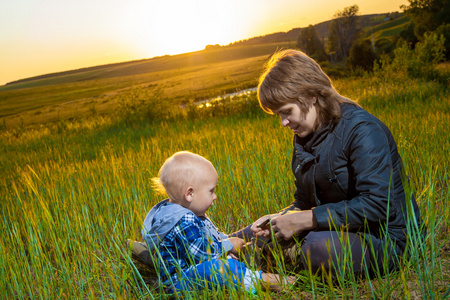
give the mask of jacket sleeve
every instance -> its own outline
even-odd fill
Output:
[[[348,188],[352,188],[357,196],[351,199],[335,203],[330,203],[321,205],[314,208],[313,211],[317,221],[319,229],[326,229],[344,226],[354,230],[363,227],[366,219],[369,224],[375,224],[386,223],[387,218],[395,217],[394,205],[389,201],[394,198],[394,189],[391,185],[392,181],[393,164],[390,151],[389,141],[384,131],[379,124],[374,121],[366,121],[353,126],[349,133],[347,141],[344,141],[344,151],[348,159],[348,171],[354,186]]]
[[[303,200],[303,199],[307,198],[302,194],[308,193],[312,193],[313,192],[309,190],[307,191],[306,192],[304,187],[299,187],[297,180],[295,180],[295,185],[296,189],[294,195],[294,202],[293,202],[287,207],[281,210],[281,211],[292,210],[309,210],[313,207],[311,203]]]

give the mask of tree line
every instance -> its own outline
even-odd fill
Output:
[[[359,6],[353,5],[345,8],[341,11],[336,12],[330,24],[328,41],[321,40],[318,36],[313,25],[307,27],[302,29],[298,37],[297,46],[304,52],[319,61],[331,61],[344,62],[345,65],[353,69],[359,68],[368,71],[372,70],[375,61],[382,56],[392,55],[394,49],[404,43],[406,43],[413,50],[417,43],[424,40],[427,35],[433,32],[444,39],[445,55],[448,60],[450,53],[450,1],[446,0],[408,0],[409,5],[402,5],[401,8],[411,21],[400,33],[394,40],[380,39],[376,41],[372,38],[363,36],[363,31],[359,23]]]

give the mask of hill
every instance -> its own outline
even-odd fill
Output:
[[[296,28],[287,32],[275,33],[262,37],[258,37],[224,46],[214,45],[207,46],[205,50],[170,56],[169,55],[140,60],[118,63],[43,75],[16,81],[0,87],[0,128],[8,128],[16,126],[26,127],[69,119],[80,118],[93,114],[107,114],[117,110],[117,105],[125,99],[144,100],[132,98],[135,90],[144,90],[150,96],[174,105],[178,105],[206,99],[256,86],[264,64],[270,56],[281,48],[296,48],[296,37],[302,28]],[[365,33],[380,39],[398,33],[408,21],[405,17],[398,13],[361,16],[360,21]],[[330,20],[316,25],[316,31],[323,40],[327,39]],[[333,76],[332,70],[328,70],[330,76]]]
[[[153,97],[172,105],[178,105],[210,98],[255,86],[266,59],[279,48],[291,48],[296,45],[285,43],[276,43],[239,47],[222,47],[213,50],[201,51],[174,56],[166,56],[147,60],[111,65],[107,67],[80,70],[76,72],[67,72],[63,74],[53,74],[42,78],[0,87],[0,128],[25,127],[38,125],[70,119],[77,119],[92,115],[114,113],[121,105],[129,106]],[[143,98],[136,96],[136,91],[144,91],[147,95]]]
[[[278,48],[277,47],[284,44],[273,44],[265,43],[265,45],[257,45],[242,47],[222,47],[210,50],[205,50],[170,56],[170,55],[135,61],[112,64],[62,72],[43,75],[11,82],[4,86],[0,87],[0,91],[8,90],[60,84],[101,79],[144,74],[188,68],[215,63],[230,61],[265,55],[269,55]]]
[[[287,32],[279,32],[261,36],[255,37],[230,44],[239,46],[246,45],[252,45],[268,43],[283,42],[289,42],[296,43],[300,33],[303,28],[294,28]],[[365,32],[370,31],[370,27],[375,31],[382,29],[381,26],[378,30],[376,27],[383,25],[388,28],[391,27],[390,22],[391,21],[401,18],[404,13],[394,12],[395,13],[373,14],[358,16],[358,23]],[[329,20],[313,25],[319,38],[324,41],[328,40],[329,34],[329,28],[332,20]]]
[[[207,46],[205,50],[177,55],[172,56],[168,55],[159,57],[84,68],[61,72],[47,74],[19,80],[8,83],[4,86],[0,87],[0,91],[4,90],[17,89],[82,81],[123,76],[136,75],[180,68],[192,67],[196,65],[221,62],[258,56],[268,54],[267,48],[244,48],[250,46],[279,43],[296,45],[298,36],[303,28],[294,28],[287,32],[279,32],[251,38],[233,43],[226,46],[216,47],[209,47]],[[395,26],[395,32],[391,32],[396,35],[408,19],[401,13],[372,14],[359,16],[359,24],[366,34],[379,31],[377,37],[384,37],[390,33],[386,30]],[[328,38],[331,20],[314,25],[316,31],[320,39],[326,42]],[[394,24],[394,20],[401,21]]]

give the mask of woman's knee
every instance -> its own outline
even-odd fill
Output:
[[[351,267],[355,273],[361,273],[363,270],[364,261],[370,260],[370,259],[364,245],[361,241],[360,235],[348,232],[340,233],[333,231],[324,231],[322,232],[311,232],[306,236],[302,245],[302,260],[305,268],[310,268],[314,271],[322,269],[327,271],[331,268],[335,269],[342,267]]]
[[[330,242],[329,235],[326,235],[315,232],[311,232],[305,237],[301,247],[301,259],[305,269],[310,269],[315,271],[323,267],[327,269],[329,268],[330,260]]]

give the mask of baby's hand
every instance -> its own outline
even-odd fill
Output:
[[[238,255],[238,254],[242,249],[245,245],[246,244],[244,240],[240,238],[236,237],[231,237],[227,239],[232,243],[233,247],[234,248],[229,251],[233,254]]]

